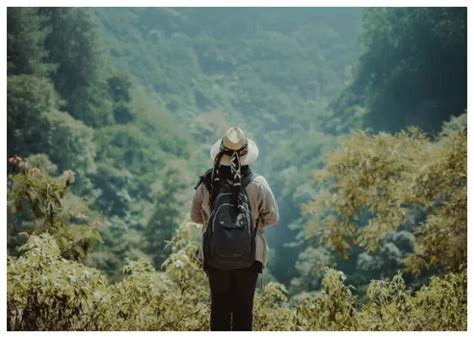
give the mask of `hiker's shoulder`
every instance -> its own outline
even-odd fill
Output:
[[[251,184],[253,184],[253,185],[265,188],[268,186],[268,183],[266,179],[263,175],[258,174],[257,173],[253,179],[252,178]]]

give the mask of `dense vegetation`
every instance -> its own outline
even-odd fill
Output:
[[[28,205],[45,226],[36,230],[34,234],[22,234],[30,238],[20,249],[22,256],[8,259],[8,325],[10,330],[208,330],[209,295],[205,275],[195,255],[199,242],[200,229],[194,223],[184,222],[178,229],[172,241],[168,243],[171,253],[158,271],[146,260],[129,261],[121,270],[129,275],[119,282],[109,283],[103,273],[80,263],[91,239],[97,239],[95,222],[89,225],[69,223],[63,212],[67,203],[71,198],[67,188],[68,172],[56,178],[49,177],[36,167],[29,167],[28,162],[18,158],[11,158],[17,172],[12,178],[10,202],[18,208]],[[353,285],[345,285],[346,277],[343,272],[328,268],[321,269],[321,289],[315,293],[302,292],[289,299],[285,286],[275,282],[267,283],[264,288],[257,291],[255,302],[255,328],[259,330],[467,330],[467,282],[466,255],[466,207],[464,194],[466,178],[466,142],[465,123],[456,121],[443,131],[447,134],[431,145],[418,133],[401,133],[397,138],[385,139],[389,146],[411,143],[424,147],[439,147],[439,151],[446,155],[419,173],[414,166],[401,176],[419,186],[418,200],[430,205],[437,196],[433,196],[434,184],[449,184],[443,197],[444,205],[437,214],[430,215],[419,229],[415,253],[407,257],[406,263],[409,270],[419,271],[423,264],[449,268],[441,277],[432,276],[427,284],[415,291],[407,286],[400,271],[387,280],[372,280],[367,288],[365,301],[360,301],[352,292]],[[386,148],[378,146],[379,153],[367,160],[350,156],[341,157],[336,151],[329,161],[328,169],[352,167],[355,176],[366,177],[378,174]],[[355,194],[358,188],[346,186],[336,198],[319,197],[308,206],[309,210],[319,209],[321,204],[329,204],[322,212],[341,207],[338,212],[342,217],[355,214],[349,209],[356,206]],[[345,249],[344,232],[354,228],[337,226],[332,218],[326,217],[322,224],[329,222],[332,226],[319,226],[320,239],[337,248]],[[343,151],[353,153],[362,149],[352,138],[358,138],[376,147],[384,135],[377,135],[373,140],[362,132],[346,139],[347,144]],[[53,196],[54,202],[37,203],[33,196]],[[361,229],[360,239],[370,246],[365,229]],[[357,180],[335,175],[336,181],[349,182]],[[379,227],[373,231],[378,235],[392,229]],[[418,159],[427,153],[412,145],[411,149],[418,151]],[[370,255],[361,268],[371,265]],[[432,233],[426,233],[426,227],[435,228]],[[362,200],[368,200],[367,195],[361,195]],[[402,192],[393,196],[405,197]],[[316,230],[309,226],[310,233]]]
[[[210,165],[208,147],[229,125],[240,124],[257,143],[261,152],[254,169],[268,178],[280,205],[281,223],[266,232],[271,252],[262,290],[257,291],[255,303],[255,330],[467,330],[467,227],[466,10],[462,8],[241,8],[232,10],[221,8],[8,8],[7,65],[8,135],[8,328],[12,330],[208,330],[209,300],[206,277],[193,254],[199,241],[199,227],[186,220],[196,177]]]
[[[348,113],[361,106],[367,109],[366,126],[379,130],[394,132],[405,126],[416,125],[428,132],[438,132],[441,128],[442,122],[448,120],[451,115],[458,115],[466,106],[467,95],[466,76],[467,52],[467,13],[464,9],[455,7],[437,8],[432,7],[413,10],[409,8],[370,8],[365,13],[363,41],[364,49],[360,57],[354,77],[349,85],[333,103],[333,108],[340,114]]]

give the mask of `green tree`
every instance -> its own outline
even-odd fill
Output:
[[[393,135],[381,132],[371,137],[360,129],[344,139],[336,150],[326,153],[326,167],[315,174],[315,179],[321,189],[315,198],[302,206],[303,211],[313,216],[306,231],[307,239],[315,239],[316,245],[327,245],[347,259],[354,243],[361,246],[370,253],[376,251],[382,238],[389,232],[397,230],[404,223],[421,213],[422,219],[413,223],[416,240],[414,253],[407,255],[404,261],[407,270],[417,275],[425,269],[432,267],[457,271],[467,262],[467,162],[466,113],[444,125],[443,131],[432,141],[419,129],[413,127]]]
[[[131,122],[134,118],[134,114],[130,105],[132,99],[129,91],[132,84],[128,77],[120,75],[116,75],[109,78],[107,80],[109,90],[109,94],[112,99],[114,103],[114,118],[115,122],[121,124]]]
[[[368,111],[366,122],[367,127],[393,132],[412,125],[416,125],[429,132],[439,131],[443,121],[448,120],[451,115],[457,116],[462,114],[467,105],[467,13],[466,8],[447,7],[443,8],[371,8],[364,13],[362,38],[364,49],[358,63],[353,81],[333,103],[334,109],[342,116],[349,114],[358,107],[365,107]]]
[[[95,127],[113,122],[113,109],[104,74],[107,70],[104,51],[100,44],[97,25],[93,15],[88,11],[81,8],[41,8],[40,12],[47,17],[47,23],[51,30],[45,41],[49,54],[48,60],[58,66],[52,77],[53,82],[56,89],[65,101],[64,109],[68,111],[74,117],[83,121],[86,125]]]
[[[38,167],[32,167],[27,161],[15,155],[9,160],[13,167],[13,173],[10,179],[8,199],[8,205],[14,214],[25,210],[26,218],[31,226],[23,235],[28,236],[46,233],[53,236],[58,246],[59,254],[65,258],[78,261],[84,259],[96,241],[101,239],[98,229],[101,222],[97,219],[92,222],[84,222],[86,218],[91,217],[87,203],[69,191],[69,186],[75,181],[75,172],[68,170],[64,171],[61,176],[55,178],[48,175],[48,173]],[[19,222],[20,218],[9,218],[9,227],[15,228],[15,222]]]
[[[73,167],[83,175],[95,171],[95,161],[96,147],[93,140],[93,130],[80,121],[73,118],[68,113],[59,111],[58,108],[60,99],[49,80],[29,75],[12,75],[8,77],[7,100],[8,105],[7,118],[8,152],[9,156],[20,154],[28,155],[38,153],[46,153],[53,162],[62,170]]]
[[[48,76],[54,69],[53,65],[48,63],[48,52],[45,46],[45,38],[50,31],[45,24],[46,18],[40,14],[38,8],[30,7],[7,7],[7,75],[29,74],[39,76]]]

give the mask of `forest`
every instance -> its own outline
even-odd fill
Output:
[[[197,178],[212,166],[209,149],[229,126],[240,126],[259,146],[259,156],[252,169],[268,179],[280,209],[280,221],[265,232],[269,249],[268,265],[260,276],[254,302],[254,331],[358,331],[467,330],[467,9],[463,7],[256,8],[11,7],[7,8],[7,330],[31,330],[209,330],[210,299],[208,281],[194,253],[200,244],[201,227],[188,218]]]

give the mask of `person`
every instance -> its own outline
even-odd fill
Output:
[[[251,331],[253,320],[253,302],[258,274],[262,273],[266,265],[268,250],[267,242],[264,236],[264,230],[268,227],[278,223],[279,217],[278,205],[271,189],[265,177],[261,175],[253,175],[251,180],[244,188],[248,198],[252,223],[252,229],[256,231],[254,239],[255,257],[250,257],[254,262],[251,266],[244,268],[222,269],[206,264],[203,245],[200,246],[198,256],[207,275],[209,283],[211,300],[210,329],[214,331],[225,331],[230,330]],[[252,139],[246,137],[242,129],[238,127],[232,127],[227,130],[222,137],[213,144],[210,150],[210,155],[214,165],[207,172],[211,172],[218,177],[212,184],[217,184],[225,180],[231,183],[242,179],[252,173],[249,165],[257,159],[258,153],[258,147]],[[206,231],[210,213],[209,190],[207,186],[198,181],[192,203],[190,215],[192,221],[203,225],[202,234]]]

